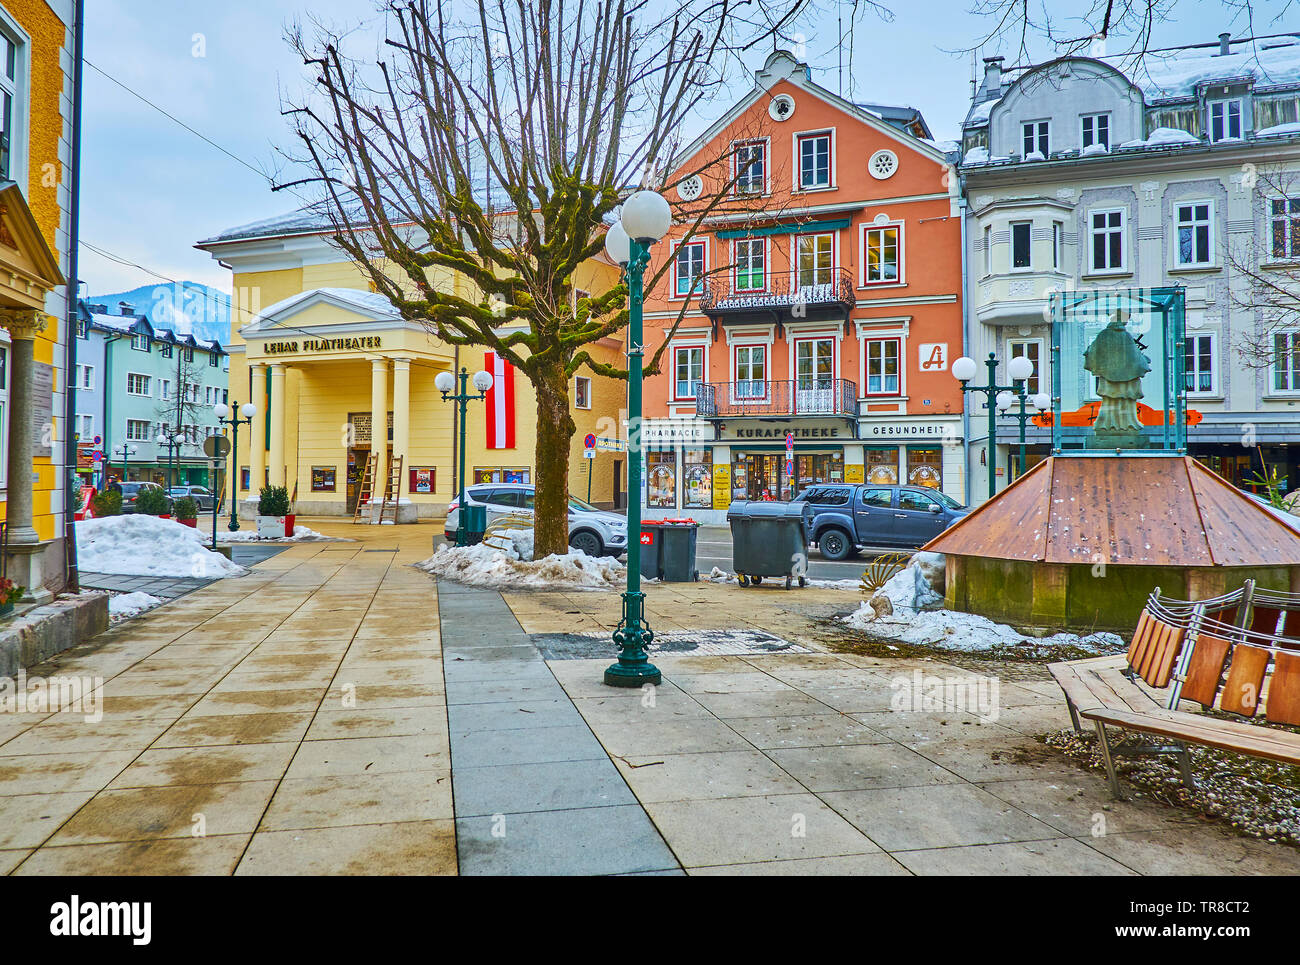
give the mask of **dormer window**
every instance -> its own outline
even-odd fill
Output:
[[[137,333],[131,336],[131,347],[135,350],[147,352],[150,350],[149,339],[147,335]]]
[[[1028,159],[1030,155],[1036,153],[1045,158],[1049,156],[1050,150],[1050,122],[1046,120],[1022,123],[1023,156]]]
[[[1094,145],[1099,145],[1104,148],[1108,149],[1110,145],[1109,136],[1109,113],[1102,113],[1098,114],[1089,114],[1081,116],[1081,148],[1086,149]]]
[[[1213,101],[1208,104],[1209,121],[1208,128],[1211,143],[1230,139],[1240,139],[1242,135],[1242,102],[1239,98]]]

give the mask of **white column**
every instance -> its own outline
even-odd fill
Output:
[[[375,491],[380,491],[387,469],[385,458],[387,449],[387,383],[388,379],[387,358],[371,358],[372,371],[371,446],[371,459],[375,468],[374,481]]]
[[[45,315],[37,310],[20,309],[0,311],[0,324],[9,331],[11,341],[9,363],[10,392],[8,417],[9,445],[7,465],[6,516],[9,559],[8,575],[16,583],[25,587],[24,601],[47,602],[53,594],[43,586],[45,575],[42,565],[42,546],[33,525],[33,482],[35,474],[31,453],[35,442],[33,415],[34,337],[45,327]]]
[[[410,400],[410,358],[394,358],[393,363],[393,457],[403,456],[405,466],[409,460]]]
[[[270,411],[271,415],[271,435],[269,453],[270,484],[274,486],[286,486],[286,406],[285,402],[286,370],[284,365],[277,363],[270,363],[271,385]],[[258,488],[260,484],[254,481],[254,489]]]
[[[267,413],[266,378],[267,365],[260,363],[249,365],[251,384],[251,394],[249,401],[257,410],[251,425],[247,427],[248,435],[248,455],[250,495],[255,496],[263,483],[267,463],[266,456],[266,438],[265,421]],[[238,401],[232,394],[231,401],[232,407]],[[238,473],[238,465],[232,469]]]

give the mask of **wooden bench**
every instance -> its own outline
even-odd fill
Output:
[[[1164,598],[1156,588],[1140,617],[1127,654],[1051,664],[1048,669],[1063,691],[1075,730],[1082,731],[1081,717],[1094,724],[1112,792],[1122,797],[1113,761],[1120,754],[1176,754],[1185,784],[1195,787],[1187,744],[1198,744],[1290,764],[1300,764],[1300,734],[1247,722],[1262,719],[1271,723],[1300,725],[1300,639],[1283,636],[1284,631],[1300,626],[1300,596],[1256,588],[1251,580],[1238,591],[1209,600],[1190,602]],[[1105,726],[1149,734],[1169,742],[1121,748],[1111,745]],[[1209,708],[1231,715],[1233,720],[1204,714]]]

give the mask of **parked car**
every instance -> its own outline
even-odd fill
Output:
[[[187,496],[195,500],[199,511],[205,513],[210,513],[213,509],[217,498],[213,492],[205,487],[197,485],[183,485],[170,488],[167,493],[174,501]]]
[[[162,491],[162,487],[156,483],[144,481],[115,481],[110,485],[109,489],[116,489],[122,493],[122,514],[128,514],[137,512],[135,504],[138,496],[144,490],[150,488]],[[173,499],[164,492],[166,498],[167,512],[170,513]]]
[[[842,560],[854,555],[859,547],[882,547],[917,548],[966,515],[970,510],[937,489],[919,486],[867,484],[827,485],[813,486],[799,496],[812,506],[814,517],[811,539],[828,560]]]
[[[627,522],[625,517],[617,513],[601,510],[576,497],[569,496],[569,545],[591,556],[619,556],[627,550]],[[466,501],[472,505],[481,504],[487,506],[487,524],[507,513],[532,514],[535,489],[532,485],[493,483],[472,485],[466,489]],[[444,530],[448,542],[455,542],[459,519],[459,497],[449,504]]]

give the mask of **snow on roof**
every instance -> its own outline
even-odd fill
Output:
[[[213,236],[200,242],[199,246],[210,244],[255,238],[326,231],[332,228],[331,209],[326,204],[314,203],[277,216],[224,229]]]
[[[966,125],[985,123],[989,120],[991,110],[1000,102],[1001,97],[990,99],[973,106],[966,119]]]
[[[1257,86],[1300,84],[1300,35],[1269,40],[1244,40],[1232,43],[1228,55],[1220,55],[1218,46],[1148,52],[1138,63],[1131,58],[1106,58],[1120,69],[1139,86],[1148,102],[1159,99],[1193,97],[1199,84],[1234,78],[1251,78]]]

